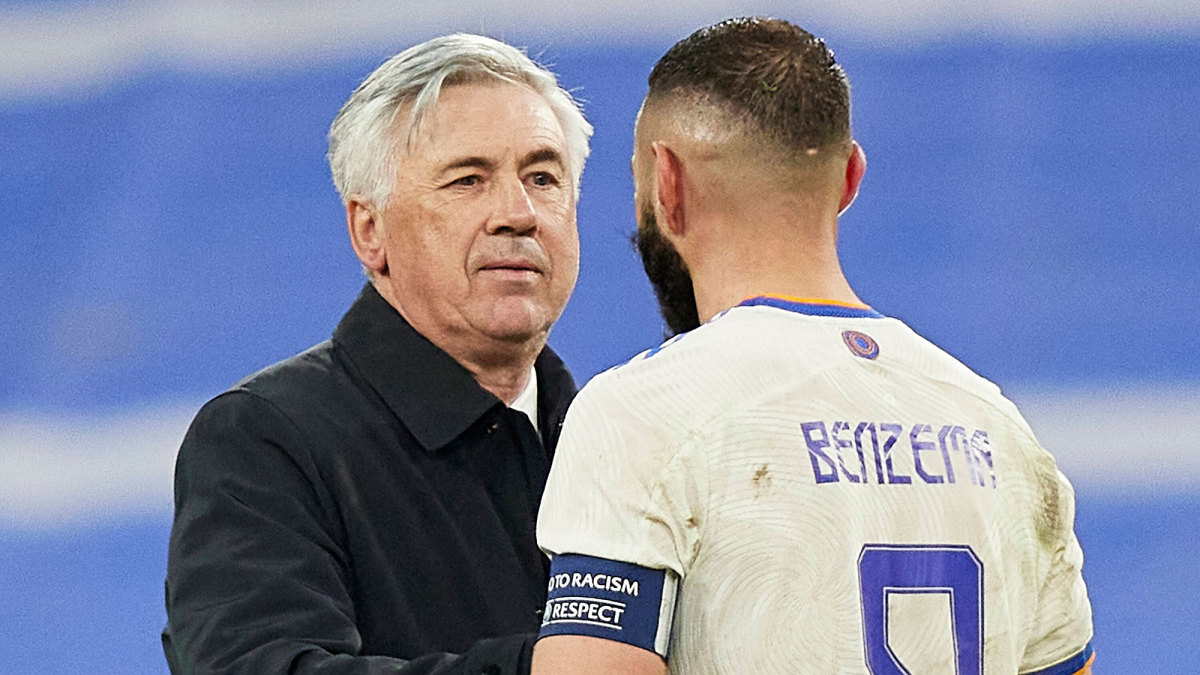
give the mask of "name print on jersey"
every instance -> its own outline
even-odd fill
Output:
[[[909,467],[917,479],[927,484],[955,484],[960,479],[954,465],[965,468],[970,485],[995,489],[997,482],[988,433],[984,430],[968,430],[965,426],[946,424],[937,429],[930,424],[918,423],[907,425],[891,423],[834,421],[811,421],[800,424],[817,484],[844,482],[863,484],[874,484],[905,485],[914,483],[914,475],[908,473]]]

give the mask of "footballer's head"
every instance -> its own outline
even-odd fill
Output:
[[[852,201],[858,185],[845,200],[844,182],[848,158],[862,153],[852,139],[850,121],[850,90],[848,78],[823,40],[786,21],[769,18],[736,18],[702,28],[674,45],[658,62],[649,77],[649,90],[638,116],[633,161],[638,227],[634,238],[670,329],[677,333],[696,327],[699,322],[686,252],[680,250],[672,234],[691,207],[749,199],[795,197],[797,203],[836,215]],[[662,197],[663,174],[673,170],[682,185],[673,185],[684,198],[681,204]]]

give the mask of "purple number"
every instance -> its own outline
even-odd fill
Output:
[[[888,596],[894,593],[943,593],[949,596],[957,675],[980,675],[983,671],[982,633],[983,629],[983,565],[968,546],[912,546],[869,544],[863,547],[858,561],[866,662],[872,675],[909,675],[910,671],[898,659],[888,643]]]

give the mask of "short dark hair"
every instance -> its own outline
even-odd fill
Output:
[[[675,44],[658,62],[649,76],[648,104],[678,97],[720,108],[737,121],[775,142],[788,154],[843,144],[850,141],[850,86],[846,74],[822,39],[784,20],[769,18],[734,18],[703,28]]]

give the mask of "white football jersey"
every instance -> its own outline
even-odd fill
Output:
[[[1073,531],[1074,490],[1010,401],[994,386],[896,320],[867,309],[822,301],[759,297],[728,310],[696,329],[591,380],[569,410],[541,506],[537,540],[548,555],[584,561],[554,576],[542,633],[632,636],[639,628],[622,624],[647,586],[630,569],[665,570],[664,591],[654,597],[656,638],[642,645],[665,654],[671,673],[846,673],[1071,674],[1091,660],[1091,610],[1081,572],[1082,553]],[[597,601],[588,594],[601,585],[614,592]],[[600,570],[597,561],[627,564]]]

